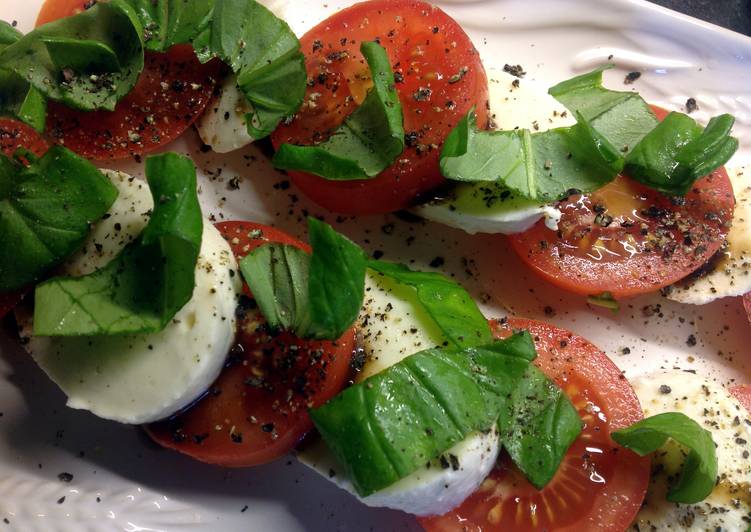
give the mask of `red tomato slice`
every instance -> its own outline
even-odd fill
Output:
[[[249,298],[239,317],[237,342],[223,371],[205,396],[191,408],[169,420],[151,425],[146,429],[154,440],[165,447],[176,450],[203,462],[232,467],[252,466],[269,462],[290,452],[313,426],[308,414],[308,408],[322,404],[339,392],[349,380],[351,359],[354,347],[354,329],[335,342],[303,341],[287,333],[272,335],[265,329],[262,319]],[[268,241],[293,245],[310,252],[307,245],[274,228],[247,222],[222,222],[217,225],[239,259],[254,248]]]
[[[492,322],[496,335],[502,338],[517,329],[529,330],[535,339],[538,355],[535,363],[563,389],[571,399],[585,423],[584,431],[571,447],[554,479],[541,492],[534,488],[513,466],[508,459],[501,460],[478,490],[459,507],[442,516],[420,519],[421,525],[430,532],[530,531],[549,530],[559,532],[622,532],[631,524],[640,508],[647,490],[650,472],[650,457],[641,458],[614,443],[609,436],[612,431],[632,424],[643,418],[641,406],[632,388],[615,365],[603,352],[583,338],[548,324],[524,319],[513,319],[506,323]]]
[[[419,196],[444,183],[439,168],[440,148],[445,138],[457,123],[472,107],[476,108],[480,125],[486,123],[488,90],[486,75],[478,54],[468,36],[457,23],[437,7],[416,0],[375,0],[360,3],[340,11],[311,30],[301,40],[302,49],[306,56],[309,81],[305,103],[290,125],[279,127],[272,137],[275,148],[284,143],[311,144],[324,140],[362,101],[371,85],[367,65],[359,49],[362,41],[378,40],[388,53],[397,81],[396,85],[403,108],[407,147],[395,163],[374,179],[350,181],[332,181],[300,172],[290,172],[292,179],[312,200],[331,211],[350,214],[369,214],[389,212],[407,207]]]
[[[730,388],[730,392],[751,414],[751,385],[747,384],[737,385]]]
[[[213,61],[202,66],[189,45],[174,46],[166,53],[146,52],[144,69],[134,89],[118,103],[114,111],[81,112],[54,102],[48,102],[47,133],[57,142],[87,158],[97,160],[118,159],[150,152],[180,136],[203,112],[211,98],[222,63]],[[38,25],[80,12],[93,2],[81,0],[46,0],[36,21]]]
[[[706,263],[721,247],[731,223],[735,204],[732,187],[725,169],[722,168],[696,182],[692,190],[682,198],[671,198],[621,176],[612,183],[591,194],[573,196],[559,203],[563,215],[558,232],[550,231],[541,221],[528,231],[511,237],[512,247],[523,260],[545,279],[567,290],[584,295],[597,295],[608,291],[616,297],[632,296],[652,292],[678,281]],[[660,119],[668,113],[664,109],[652,108]]]
[[[49,145],[43,137],[35,130],[30,126],[19,121],[7,118],[0,118],[0,151],[8,157],[12,157],[16,150],[20,148],[26,148],[36,155],[41,156],[48,150]]]

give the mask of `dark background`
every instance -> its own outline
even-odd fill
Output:
[[[686,14],[733,30],[751,36],[751,0],[651,0],[652,2]]]

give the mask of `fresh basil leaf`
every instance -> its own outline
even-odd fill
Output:
[[[314,218],[309,218],[308,223],[310,244],[313,249],[310,266],[309,292],[311,329],[306,336],[318,338],[339,338],[356,319],[362,307],[364,296],[364,288],[366,264],[366,258],[361,248],[345,237],[334,231],[332,227]]]
[[[615,91],[604,88],[602,84],[602,73],[614,65],[606,65],[595,70],[565,81],[549,89],[549,93],[574,114],[579,114],[613,146],[624,154],[629,153],[642,139],[647,133],[657,126],[658,121],[646,102],[637,93],[629,91],[625,92]]]
[[[667,500],[675,503],[696,504],[703,500],[713,491],[718,473],[718,464],[715,445],[710,432],[702,428],[698,423],[681,413],[670,412],[649,417],[629,427],[612,433],[612,440],[642,456],[656,451],[662,447],[671,439],[686,448],[688,452],[680,477],[668,492]]]
[[[142,24],[144,32],[144,44],[147,49],[159,52],[164,52],[172,46],[178,44],[190,43],[203,31],[207,28],[210,23],[214,2],[207,0],[127,0],[137,14]]]
[[[311,256],[294,246],[271,243],[256,248],[240,261],[240,269],[266,321],[272,328],[289,330],[299,337],[334,340],[340,338],[356,319],[362,306],[364,295],[364,283],[366,259],[362,250],[355,244],[325,223],[313,218],[308,219],[310,242],[313,250]]]
[[[0,116],[7,116],[23,122],[40,132],[44,130],[46,119],[46,100],[41,93],[14,72],[0,68]]]
[[[570,400],[557,385],[545,376],[537,367],[530,365],[525,374],[514,389],[507,407],[507,413],[502,413],[499,419],[499,428],[503,445],[514,463],[531,483],[540,490],[552,480],[569,448],[582,431],[582,422]]]
[[[369,268],[398,282],[415,288],[418,300],[450,341],[457,346],[467,346],[489,344],[492,340],[492,335],[487,321],[480,311],[475,302],[462,286],[439,273],[414,271],[403,265],[373,260],[369,260],[367,264]]]
[[[499,183],[522,197],[544,201],[553,201],[567,196],[572,189],[584,192],[596,190],[613,179],[623,167],[623,161],[613,146],[582,117],[576,126],[569,128],[559,128],[534,134],[525,129],[509,131],[482,131],[477,128],[474,112],[470,112],[448,136],[441,154],[441,171],[446,178],[457,181],[475,182],[482,181]]]
[[[117,102],[133,88],[143,67],[144,62],[141,24],[132,8],[123,0],[112,0],[108,2],[101,2],[79,14],[42,25],[0,51],[0,68],[12,71],[29,83],[46,98],[61,102],[73,108],[84,110],[104,109],[113,110]]]
[[[360,48],[369,66],[374,85],[361,105],[351,114],[344,121],[325,142],[312,146],[299,146],[283,144],[273,158],[275,167],[287,170],[300,170],[333,180],[369,179],[376,176],[393,163],[404,149],[404,135],[402,109],[395,86],[394,77],[386,51],[376,42],[363,42]]]
[[[302,103],[305,93],[307,78],[303,57],[298,39],[286,23],[261,4],[253,0],[216,0],[210,25],[193,39],[193,43],[199,58],[204,62],[216,56],[229,65],[237,77],[239,86],[253,110],[247,121],[249,134],[257,139],[267,136],[275,129],[281,120],[294,114]]]
[[[19,31],[13,26],[6,21],[0,20],[0,52],[9,45],[19,40],[23,35],[20,31]]]
[[[474,432],[490,429],[494,425],[506,396],[529,367],[528,356],[518,356],[518,349],[506,350],[503,341],[486,347],[470,347],[427,350],[410,356],[381,372],[346,389],[324,405],[310,411],[311,418],[328,447],[343,466],[360,496],[366,496],[386,487],[407,476]],[[534,346],[529,339],[528,344],[534,357]]]
[[[62,147],[54,146],[43,156],[25,168],[0,154],[0,249],[9,251],[0,255],[0,293],[12,291],[37,281],[50,269],[76,250],[88,235],[91,224],[103,216],[117,197],[117,190],[105,176],[89,162]]]
[[[738,141],[729,135],[734,121],[730,115],[722,115],[711,120],[705,130],[686,114],[671,112],[662,122],[658,122],[648,105],[638,93],[613,91],[602,87],[602,72],[611,66],[607,66],[563,82],[550,89],[549,93],[569,109],[582,117],[612,146],[619,150],[624,158],[625,170],[628,175],[650,187],[672,195],[684,195],[696,180],[710,173],[727,162],[738,148]]]
[[[310,257],[306,252],[292,245],[269,243],[256,248],[240,261],[240,270],[249,287],[260,310],[269,326],[274,329],[283,329],[295,332],[298,336],[309,316],[309,307],[308,288]]]
[[[35,293],[34,334],[40,336],[72,336],[153,333],[163,329],[192,296],[195,283],[195,270],[201,244],[203,221],[197,196],[195,167],[189,159],[173,153],[167,153],[146,159],[146,172],[154,202],[154,206],[149,223],[137,240],[126,246],[120,254],[103,268],[83,277],[71,278],[57,277],[37,286]]]

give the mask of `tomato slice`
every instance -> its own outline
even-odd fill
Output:
[[[545,279],[567,290],[584,295],[598,295],[607,291],[616,297],[633,296],[654,291],[678,281],[705,264],[722,246],[732,220],[735,202],[732,186],[724,167],[697,181],[692,190],[682,198],[669,197],[623,176],[618,177],[614,182],[591,194],[573,196],[558,203],[563,215],[557,232],[551,231],[541,222],[526,232],[511,237],[512,247],[523,260]],[[652,107],[661,120],[668,111]]]
[[[563,389],[571,399],[585,423],[584,431],[571,447],[554,479],[541,492],[534,488],[510,462],[508,458],[502,459],[477,491],[457,508],[442,516],[420,519],[421,525],[430,532],[512,531],[554,530],[558,532],[622,532],[631,524],[640,508],[647,490],[650,472],[650,457],[642,458],[614,443],[610,437],[612,431],[632,424],[643,418],[641,406],[632,388],[615,365],[603,352],[583,338],[549,324],[525,319],[512,319],[507,322],[492,322],[496,336],[503,337],[518,329],[529,330],[535,339],[538,355],[535,363]]]
[[[390,212],[409,206],[416,198],[443,183],[439,167],[440,146],[456,124],[472,107],[476,108],[480,125],[486,123],[488,91],[486,75],[478,54],[469,38],[459,25],[440,9],[425,2],[413,0],[374,0],[360,3],[338,12],[308,32],[301,40],[302,49],[306,56],[309,81],[305,103],[292,122],[277,129],[271,138],[276,148],[283,143],[312,144],[325,139],[362,101],[371,85],[367,65],[359,49],[362,41],[377,40],[387,50],[397,81],[396,85],[403,108],[407,146],[396,162],[373,180],[333,181],[300,172],[290,172],[292,179],[312,200],[331,211],[350,214],[369,214]]]
[[[290,452],[313,426],[308,414],[308,408],[322,404],[339,392],[349,380],[351,359],[354,347],[354,329],[336,341],[305,341],[286,333],[274,335],[267,330],[251,299],[247,299],[238,309],[238,339],[223,371],[205,396],[188,410],[166,421],[151,425],[146,429],[154,440],[165,447],[176,450],[203,462],[232,467],[252,466],[269,462]],[[274,228],[247,222],[222,222],[217,225],[238,258],[265,242],[277,242],[296,246],[309,252],[308,246]]]
[[[751,414],[751,385],[747,384],[737,385],[730,388],[730,392]]]
[[[118,159],[150,152],[180,136],[203,112],[212,96],[222,64],[214,60],[202,66],[189,45],[179,45],[164,53],[146,52],[144,69],[134,89],[118,103],[114,111],[102,111],[82,112],[55,102],[48,103],[47,132],[52,139],[84,157],[97,160]],[[83,0],[46,0],[37,19],[38,25],[80,12],[93,2]]]

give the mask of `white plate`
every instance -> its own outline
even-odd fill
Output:
[[[0,530],[178,531],[417,530],[412,517],[393,511],[368,509],[289,457],[269,466],[238,471],[201,465],[177,454],[155,448],[139,431],[66,408],[64,398],[6,333],[0,338]],[[633,86],[655,103],[680,111],[688,96],[698,99],[700,120],[720,112],[734,113],[742,148],[733,163],[751,162],[751,39],[674,13],[639,0],[453,0],[438,3],[467,29],[484,58],[498,63],[522,64],[531,78],[547,86],[606,61],[611,54],[619,68],[606,74],[610,86],[620,89],[625,72],[637,69],[645,73]],[[509,251],[502,236],[470,236],[429,223],[410,224],[389,216],[372,216],[335,225],[371,250],[382,249],[389,260],[415,260],[416,267],[424,266],[439,253],[446,258],[444,270],[455,274],[484,304],[489,317],[511,313],[544,319],[582,334],[604,349],[629,377],[663,366],[693,369],[723,381],[751,382],[750,327],[739,299],[725,299],[703,307],[683,306],[653,295],[632,300],[617,314],[590,310],[580,298],[562,292],[531,275]],[[192,131],[168,148],[193,155],[203,176],[201,198],[205,211],[221,217],[247,219],[274,224],[299,236],[305,212],[320,213],[294,190],[275,190],[274,185],[283,179],[253,147],[225,157],[199,153],[196,135]],[[299,34],[350,1],[277,0],[274,5]],[[21,30],[31,29],[41,1],[0,0],[2,18],[18,20]],[[233,176],[243,177],[241,190],[230,192],[225,183]],[[642,308],[661,304],[659,313],[647,319]],[[130,162],[121,168],[142,176],[142,167]],[[61,471],[75,476],[69,485],[57,479]],[[396,229],[388,236],[379,228],[392,222]],[[694,347],[686,344],[690,333],[699,341]],[[553,308],[553,316],[544,314],[545,306]],[[631,349],[630,355],[620,354],[625,346]]]

